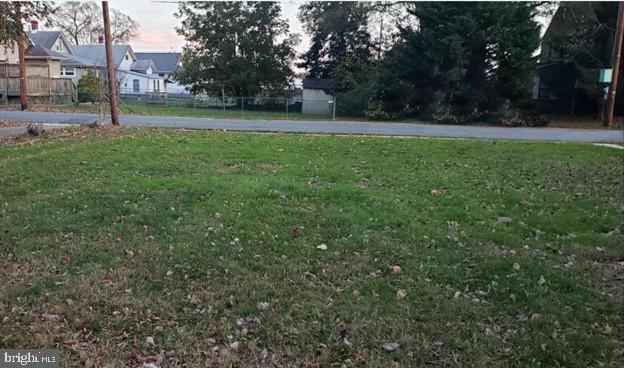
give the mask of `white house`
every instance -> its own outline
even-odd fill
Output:
[[[179,83],[176,79],[176,73],[182,70],[181,53],[171,52],[137,52],[136,55],[139,60],[152,60],[156,69],[154,72],[165,79],[165,91],[169,94],[187,94],[189,93],[184,86]]]
[[[113,45],[112,49],[113,53],[113,60],[116,72],[116,77],[121,94],[141,94],[155,92],[165,92],[165,80],[156,73],[154,63],[150,60],[138,60],[130,45]],[[72,72],[76,78],[80,79],[83,74],[90,70],[106,68],[106,53],[104,45],[99,44],[95,45],[74,45],[74,55],[71,59],[79,58],[82,64],[74,68]],[[64,65],[63,61],[61,66],[70,68],[74,62],[69,60]],[[65,69],[66,74],[69,69]]]

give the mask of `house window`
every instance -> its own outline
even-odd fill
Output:
[[[75,69],[73,68],[67,68],[63,67],[61,71],[61,75],[64,76],[74,76],[75,74]]]
[[[125,60],[129,60],[129,56],[127,53],[125,56]]]
[[[141,82],[137,79],[133,79],[133,92],[139,92],[139,82]]]
[[[163,73],[158,73],[159,78],[160,77],[164,77],[166,75]]]

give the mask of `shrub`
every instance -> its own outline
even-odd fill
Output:
[[[27,134],[31,136],[38,136],[44,133],[44,130],[42,126],[38,124],[34,124],[30,123],[32,124],[28,124],[26,128]]]
[[[96,102],[98,98],[98,89],[103,88],[101,82],[94,72],[89,72],[82,76],[78,83],[77,89],[78,97],[79,102]],[[100,91],[103,97],[104,95],[104,91]]]
[[[509,127],[539,127],[548,125],[550,121],[546,116],[537,113],[532,111],[523,111],[517,110],[506,117],[505,117],[500,121],[502,126]]]

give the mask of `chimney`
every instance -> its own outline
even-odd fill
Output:
[[[98,36],[98,42],[99,44],[103,44],[104,42],[104,37],[105,36],[102,35]]]
[[[38,21],[36,20],[31,20],[30,23],[30,27],[32,32],[38,31]]]

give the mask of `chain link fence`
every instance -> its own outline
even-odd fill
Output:
[[[331,98],[327,99],[303,99],[302,96],[282,97],[211,96],[207,95],[181,94],[164,93],[164,92],[135,93],[131,90],[121,89],[119,95],[123,107],[131,110],[145,111],[149,109],[154,113],[159,111],[175,113],[181,111],[194,116],[241,117],[253,117],[277,119],[323,119],[327,120],[334,119],[336,115],[335,100]]]

